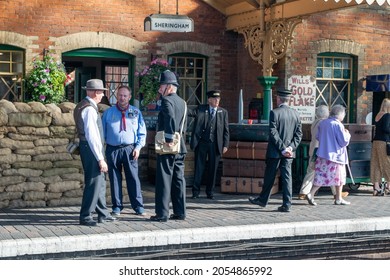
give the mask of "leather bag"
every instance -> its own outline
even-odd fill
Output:
[[[67,152],[70,154],[78,155],[80,154],[79,147],[79,139],[77,137],[77,129],[74,135],[73,140],[70,141],[66,147]]]
[[[180,153],[181,140],[183,128],[184,125],[187,112],[187,107],[185,104],[185,109],[184,116],[182,121],[182,125],[180,131],[181,132],[175,132],[173,139],[173,145],[171,146],[165,145],[165,136],[164,131],[157,131],[155,138],[155,150],[156,154],[162,155],[165,154],[176,154]]]

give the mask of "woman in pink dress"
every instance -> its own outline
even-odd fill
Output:
[[[346,130],[342,122],[346,114],[345,108],[341,105],[336,105],[332,107],[329,118],[324,120],[319,124],[316,138],[319,142],[319,146],[316,153],[317,157],[315,164],[315,175],[312,189],[306,198],[310,205],[318,205],[314,200],[314,195],[320,187],[327,186],[327,187],[334,186],[336,191],[334,205],[349,205],[350,203],[342,198],[342,188],[346,181],[346,165],[348,162],[347,147],[349,143],[351,136],[348,130]]]

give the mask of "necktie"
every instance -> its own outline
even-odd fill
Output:
[[[124,109],[120,108],[118,104],[116,104],[117,109],[121,112],[122,116],[121,118],[120,133],[122,130],[126,131],[126,118],[125,114],[129,107],[129,105]]]
[[[211,113],[212,118],[214,118],[216,109],[214,108],[212,108]]]

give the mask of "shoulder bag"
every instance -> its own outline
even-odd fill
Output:
[[[176,154],[180,153],[180,145],[182,134],[183,129],[187,112],[187,106],[185,102],[185,109],[184,116],[182,122],[181,129],[180,127],[180,132],[175,132],[173,139],[173,144],[175,144],[171,146],[165,145],[165,136],[164,131],[159,131],[156,133],[155,140],[155,150],[156,154],[161,154],[159,155],[168,154]]]
[[[79,149],[79,139],[77,137],[77,130],[76,128],[75,134],[73,140],[70,141],[66,147],[67,152],[71,154],[79,155],[80,154]]]

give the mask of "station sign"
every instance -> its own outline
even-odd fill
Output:
[[[183,15],[156,14],[153,14],[145,18],[144,23],[144,31],[149,31],[172,32],[194,32],[194,23],[192,19],[187,16]]]

